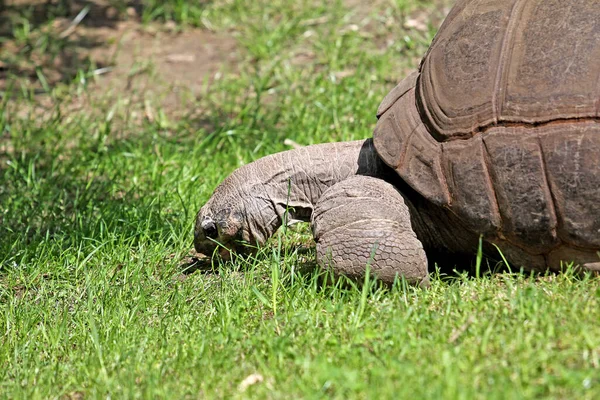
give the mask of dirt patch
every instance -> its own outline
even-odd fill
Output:
[[[234,69],[240,58],[234,38],[199,29],[188,30],[179,33],[159,27],[142,28],[137,24],[129,22],[118,24],[116,29],[97,29],[94,33],[106,43],[114,44],[94,49],[90,54],[91,58],[100,64],[110,66],[110,72],[101,76],[97,81],[100,85],[113,90],[127,91],[133,89],[136,85],[163,97],[161,106],[172,112],[178,107],[182,96],[189,95],[193,97],[200,94],[204,86],[221,73]]]
[[[86,96],[78,96],[66,111],[76,109],[96,109],[98,98],[109,108],[119,101],[126,102],[123,113],[134,118],[156,119],[159,108],[174,119],[200,95],[215,77],[236,72],[244,57],[231,33],[217,33],[204,29],[186,29],[182,33],[174,23],[143,25],[139,19],[143,1],[85,0],[0,0],[5,6],[0,12],[0,36],[4,36],[0,49],[0,94],[10,81],[18,78],[19,85],[28,82],[38,96],[35,106],[46,112],[56,105],[45,94],[47,88],[80,79],[81,71],[85,71],[89,87]],[[343,0],[348,13],[344,20],[347,25],[344,29],[356,31],[368,38],[372,51],[383,51],[397,44],[407,31],[425,32],[429,24],[439,25],[449,8],[450,0],[436,0],[437,6],[411,7],[410,12],[403,14],[387,0],[362,1],[358,0]],[[414,58],[409,64],[402,60],[391,82],[405,75],[404,69],[416,67],[422,53],[406,55]],[[291,59],[292,64],[305,64],[313,61],[316,55],[308,49],[302,50]],[[32,33],[26,38],[14,37],[15,25],[22,24],[26,15]],[[311,26],[323,23],[328,19],[317,18],[306,22],[308,35]],[[335,74],[340,79],[354,71],[340,71]],[[116,3],[123,5],[118,9],[111,5]],[[44,89],[40,76],[48,85]],[[331,35],[340,35],[339,30]]]
[[[181,33],[173,23],[143,25],[140,20],[138,2],[128,2],[126,8],[119,10],[111,6],[110,0],[67,1],[68,9],[60,8],[58,3],[46,0],[8,0],[5,9],[0,11],[0,35],[4,36],[0,53],[0,92],[15,78],[21,83],[28,82],[36,93],[45,93],[44,84],[51,88],[62,83],[69,83],[79,78],[83,70],[89,81],[89,91],[95,99],[105,96],[123,98],[130,94],[138,96],[134,101],[150,102],[156,107],[162,107],[167,113],[174,112],[181,108],[182,97],[193,98],[199,95],[207,83],[221,72],[234,70],[241,57],[236,45],[236,41],[231,35],[215,33],[204,29],[187,29]],[[14,34],[15,28],[23,25],[23,16],[27,16],[33,32],[25,38]],[[46,48],[38,49],[41,42]]]

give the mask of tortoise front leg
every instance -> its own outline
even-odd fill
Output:
[[[411,225],[409,210],[402,195],[390,184],[380,179],[364,176],[355,176],[336,184],[323,193],[316,205],[312,217],[313,235],[317,244],[317,261],[323,268],[331,268],[335,275],[343,275],[358,281],[364,279],[367,266],[378,279],[388,284],[392,284],[396,278],[403,277],[410,283],[428,287],[429,283],[426,254]]]

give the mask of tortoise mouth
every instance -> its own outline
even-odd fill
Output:
[[[229,246],[227,242],[216,239],[206,238],[202,238],[202,239],[194,241],[194,247],[197,252],[207,257],[212,257],[215,255],[220,254],[223,250],[227,250]]]
[[[193,243],[196,251],[196,252],[209,258],[215,257],[219,257],[224,260],[227,261],[231,260],[233,253],[241,255],[245,255],[253,253],[254,247],[250,246],[246,243],[235,240],[225,240],[219,241],[211,239],[205,239],[205,240]]]

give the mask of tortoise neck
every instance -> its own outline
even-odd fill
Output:
[[[283,222],[310,221],[315,204],[326,189],[354,175],[380,176],[386,167],[377,155],[373,146],[372,139],[314,145],[270,155],[245,166],[236,171],[238,187],[242,188],[242,198],[245,199],[246,219],[250,233],[255,242],[263,242],[277,230]]]

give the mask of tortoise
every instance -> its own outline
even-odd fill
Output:
[[[237,169],[222,182],[196,216],[194,246],[199,253],[227,255],[229,251],[243,251],[240,243],[263,244],[285,221],[311,221],[318,261],[322,266],[359,281],[368,267],[381,281],[391,283],[401,275],[412,284],[428,285],[428,254],[475,254],[482,237],[485,251],[499,249],[508,262],[529,271],[559,271],[571,261],[584,270],[600,271],[600,8],[597,0],[459,0],[445,19],[418,68],[398,84],[382,101],[376,113],[378,119],[372,138],[349,142],[320,144],[270,155]]]

